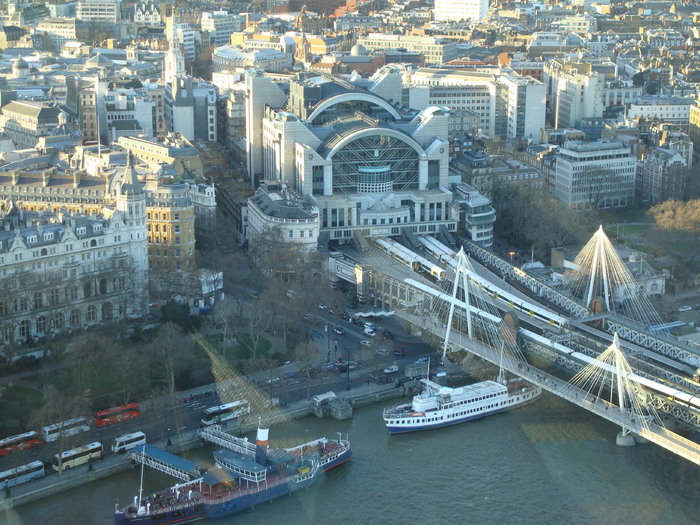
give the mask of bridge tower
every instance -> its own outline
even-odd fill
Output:
[[[575,268],[566,273],[572,295],[580,298],[594,313],[601,308],[608,312],[620,313],[648,327],[662,323],[659,316],[617,252],[601,226],[577,256],[574,261]]]
[[[591,363],[584,368],[571,379],[570,383],[585,391],[592,396],[596,403],[603,403],[606,410],[619,410],[622,416],[647,429],[650,420],[655,419],[657,423],[661,424],[660,420],[653,409],[647,401],[647,395],[637,382],[633,380],[634,373],[622,351],[617,333],[615,333],[612,344]],[[617,436],[616,442],[620,446],[632,446],[636,443],[629,427],[622,425],[621,431]]]
[[[464,303],[466,303],[465,314],[467,322],[467,333],[470,340],[473,336],[472,320],[469,295],[470,288],[475,286],[470,281],[469,277],[472,270],[462,247],[456,257],[457,263],[455,270],[454,278],[446,328],[446,334],[444,340],[442,357],[445,358],[447,351],[454,314],[455,303],[457,298],[457,292],[461,285],[464,295]]]

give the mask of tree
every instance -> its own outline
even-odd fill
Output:
[[[190,337],[183,332],[180,327],[168,321],[158,329],[156,336],[151,343],[152,350],[152,367],[157,371],[161,381],[165,386],[166,391],[172,400],[175,396],[176,382],[178,377],[188,366],[191,360],[193,346]]]
[[[47,425],[62,422],[79,416],[89,417],[90,413],[89,391],[87,391],[75,396],[71,396],[65,395],[52,385],[49,385],[44,392],[44,399],[41,408],[33,411],[30,417],[30,425],[36,428],[40,428]],[[59,474],[62,474],[62,461],[61,454],[66,449],[67,437],[62,431],[59,435]]]
[[[653,206],[649,211],[649,215],[654,218],[657,230],[656,235],[656,240],[666,251],[683,259],[696,262],[700,248],[700,200],[693,200],[689,201],[666,201]]]

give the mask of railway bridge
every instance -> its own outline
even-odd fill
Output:
[[[697,354],[670,338],[648,333],[642,326],[655,322],[654,312],[644,300],[630,295],[637,288],[623,276],[619,261],[614,260],[601,229],[592,240],[588,265],[615,269],[613,277],[592,271],[579,280],[591,300],[599,291],[612,297],[607,311],[592,313],[585,301],[560,290],[554,290],[500,259],[493,265],[494,255],[473,247],[472,254],[512,281],[508,283],[482,267],[475,268],[462,253],[431,253],[447,272],[447,279],[436,280],[415,272],[415,266],[405,264],[405,249],[397,262],[363,250],[362,273],[364,299],[371,307],[395,311],[396,317],[441,344],[445,353],[465,350],[528,380],[557,395],[621,426],[620,444],[630,444],[631,435],[645,438],[700,465],[700,445],[664,428],[658,413],[664,414],[696,432],[700,431],[700,384],[694,374],[700,362]],[[596,360],[612,346],[613,341],[619,355],[629,359],[629,370],[623,374]],[[585,387],[571,383],[580,375],[600,366],[609,376]],[[570,381],[555,376],[533,365],[531,361],[535,355],[559,367],[563,375],[576,373]],[[616,378],[638,390],[607,400],[600,395],[600,391],[615,392]],[[638,316],[634,320],[614,311],[614,306],[632,301],[640,303],[627,308]],[[645,404],[632,410],[634,397],[644,397]],[[626,408],[622,398],[626,395],[631,398]],[[523,285],[514,289],[512,283]]]

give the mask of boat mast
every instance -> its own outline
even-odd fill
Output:
[[[139,503],[138,507],[141,508],[142,504],[143,483],[144,467],[145,461],[142,461],[141,464],[142,465],[141,470],[140,480],[139,497]],[[145,451],[141,451],[143,452],[141,453],[145,455]],[[144,459],[146,458],[141,458]]]

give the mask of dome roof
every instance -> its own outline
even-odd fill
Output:
[[[365,56],[368,54],[367,50],[364,46],[360,44],[356,44],[351,48],[350,55],[353,56]]]
[[[12,66],[13,70],[24,69],[29,69],[29,66],[27,62],[21,57],[19,57],[13,64]]]

